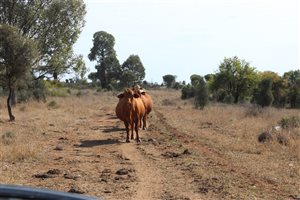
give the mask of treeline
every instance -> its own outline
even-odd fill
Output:
[[[203,108],[209,101],[233,104],[248,102],[262,106],[260,107],[272,106],[284,108],[286,107],[295,108],[300,108],[300,70],[289,71],[280,76],[276,73],[271,71],[259,72],[247,62],[236,57],[225,58],[219,67],[218,71],[214,74],[208,74],[202,77],[202,76],[195,74],[190,77],[191,84],[179,83],[175,81],[176,76],[172,75],[166,75],[162,77],[167,87],[171,87],[177,89],[181,89],[182,94],[181,99],[195,98],[195,103],[196,107]]]

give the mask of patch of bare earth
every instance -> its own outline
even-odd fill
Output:
[[[39,103],[33,102],[19,105],[13,110],[17,121],[9,124],[2,111],[0,125],[0,183],[28,185],[95,196],[107,199],[156,199],[173,200],[204,199],[296,199],[300,193],[299,140],[295,139],[290,145],[286,146],[273,143],[261,144],[257,142],[257,135],[275,123],[283,116],[297,113],[290,110],[269,110],[256,117],[247,117],[245,109],[240,107],[215,105],[207,108],[203,111],[193,109],[190,102],[179,100],[180,95],[178,91],[150,91],[155,103],[155,108],[150,117],[148,130],[139,130],[142,141],[139,145],[134,141],[126,144],[124,125],[115,116],[114,110],[118,100],[115,93],[98,93],[87,91],[80,97],[72,96],[64,98],[52,98],[47,101],[56,101],[56,107],[49,107],[49,103]],[[6,107],[1,105],[2,110]]]

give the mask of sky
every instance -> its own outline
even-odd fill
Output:
[[[190,75],[197,74],[203,76],[210,73],[216,73],[221,62],[226,58],[236,56],[248,62],[259,71],[272,71],[281,75],[287,71],[300,69],[300,4],[298,0],[84,0],[87,12],[85,19],[86,23],[78,40],[74,46],[74,54],[82,54],[90,73],[95,71],[96,62],[89,61],[88,56],[93,45],[93,34],[98,31],[105,31],[113,35],[115,39],[115,48],[120,65],[131,55],[138,55],[145,68],[145,81],[163,83],[162,76],[169,74],[176,75],[176,80],[190,82]]]

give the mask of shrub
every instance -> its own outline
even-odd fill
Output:
[[[264,113],[264,109],[263,108],[256,105],[252,105],[254,106],[250,106],[246,109],[245,114],[246,117],[256,117]]]
[[[165,106],[174,106],[177,104],[175,102],[169,99],[166,99],[162,100],[162,105]]]
[[[78,97],[81,97],[83,94],[80,90],[76,93],[77,98]]]
[[[41,80],[33,80],[29,81],[25,81],[19,89],[18,88],[17,95],[18,103],[25,102],[29,101],[31,99],[39,101],[46,101],[47,91],[47,89],[45,85],[45,81]]]
[[[195,103],[194,103],[196,108],[198,108],[203,109],[208,103],[208,99],[209,95],[207,86],[203,79],[204,78],[201,78],[196,86],[194,86],[195,88]]]
[[[68,96],[68,93],[66,88],[51,88],[53,89],[49,89],[49,95],[55,97],[64,97]]]
[[[49,107],[47,108],[53,108],[54,109],[59,107],[59,105],[55,102],[57,101],[52,101],[50,102],[49,102],[47,106]]]
[[[194,88],[189,84],[185,86],[181,89],[182,94],[181,95],[181,99],[186,99],[194,97]]]
[[[293,116],[289,117],[283,117],[279,122],[278,120],[278,125],[280,125],[283,129],[287,129],[298,128],[300,127],[300,118],[296,116]]]
[[[16,133],[10,132],[4,132],[6,133],[2,134],[1,139],[2,139],[2,143],[5,145],[9,145],[13,143],[14,142],[15,134]]]

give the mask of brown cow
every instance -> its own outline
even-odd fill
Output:
[[[145,130],[147,126],[147,118],[150,112],[152,111],[153,107],[153,102],[151,97],[147,92],[146,94],[145,90],[138,85],[134,87],[135,92],[141,96],[145,109],[145,116],[144,114],[142,121],[143,119],[143,130]],[[141,128],[141,123],[140,126]]]
[[[126,128],[127,137],[126,138],[126,142],[130,142],[129,139],[129,131],[131,128],[131,139],[134,139],[133,134],[133,129],[135,129],[136,135],[136,141],[140,143],[140,140],[138,132],[139,128],[139,124],[141,120],[145,113],[145,108],[143,104],[142,100],[139,94],[135,93],[132,89],[126,89],[124,92],[118,95],[119,101],[116,107],[116,114],[119,119],[123,121]]]

